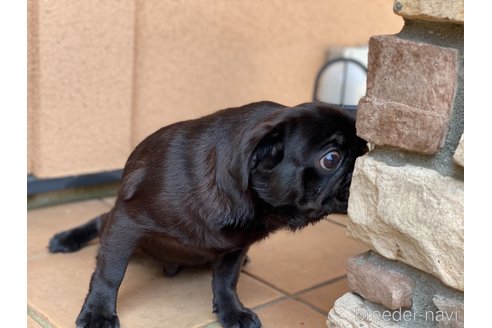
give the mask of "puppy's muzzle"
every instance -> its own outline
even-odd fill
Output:
[[[336,198],[339,202],[344,203],[348,202],[349,196],[349,191],[352,178],[352,173],[350,173],[346,175],[341,183],[337,193]]]

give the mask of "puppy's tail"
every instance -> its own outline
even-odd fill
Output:
[[[55,234],[49,242],[48,248],[51,253],[64,252],[62,253],[78,251],[90,241],[98,237],[107,215],[107,213],[105,213],[80,226]]]

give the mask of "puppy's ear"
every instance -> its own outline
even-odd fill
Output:
[[[283,159],[284,151],[284,128],[283,124],[276,125],[276,127],[260,140],[250,157],[248,171],[266,171],[271,170]]]
[[[230,173],[236,182],[239,189],[243,192],[247,190],[249,183],[249,175],[252,170],[258,170],[263,171],[272,169],[283,159],[284,141],[285,127],[293,114],[291,110],[285,109],[275,117],[260,124],[246,133],[241,142],[241,146],[233,159],[233,164]]]

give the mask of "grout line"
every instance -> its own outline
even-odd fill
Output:
[[[48,319],[47,319],[41,314],[33,308],[32,307],[28,305],[27,308],[27,315],[33,319],[37,323],[42,327],[45,328],[52,328],[56,326],[51,323],[50,323]]]
[[[267,307],[272,306],[286,300],[290,299],[292,298],[288,295],[285,295],[270,301],[263,304],[258,305],[254,307],[252,307],[252,310],[256,310],[254,311],[260,310]]]
[[[328,313],[328,312],[325,311],[308,302],[301,299],[295,298],[292,299],[308,307],[314,311],[326,317]]]
[[[276,304],[283,300],[289,299],[290,297],[289,293],[272,284],[265,280],[251,273],[242,270],[241,274],[244,274],[255,280],[260,283],[272,289],[281,294],[279,297],[265,303],[252,307],[252,309],[257,310]]]
[[[284,291],[276,286],[257,276],[246,271],[242,271],[241,274],[245,274],[251,278],[269,287],[282,294],[283,295],[265,303],[252,307],[250,308],[255,312],[274,305],[287,300],[291,300],[300,303],[314,311],[324,316],[325,316],[329,313],[312,304],[299,298],[302,294],[324,286],[335,283],[345,278],[347,275],[340,276],[318,284],[297,292],[293,294],[289,294],[288,292]],[[208,323],[202,324],[195,327],[196,328],[216,328],[220,327],[218,321],[214,321]]]
[[[335,283],[345,278],[347,275],[340,276],[318,284],[302,290],[291,294],[285,291],[257,276],[248,272],[243,271],[242,273],[244,273],[254,279],[281,293],[285,295],[271,301],[257,306],[252,308],[254,310],[260,310],[269,306],[271,306],[285,300],[292,300],[300,303],[308,307],[314,311],[322,315],[326,316],[327,312],[304,300],[300,298],[302,294],[316,289],[321,287]]]
[[[256,280],[262,283],[280,293],[284,295],[284,296],[288,296],[291,294],[287,292],[265,280],[264,279],[249,272],[243,270],[242,273],[247,275]]]
[[[306,289],[298,292],[292,295],[292,298],[300,303],[301,303],[307,306],[313,310],[325,316],[329,313],[324,310],[309,302],[302,299],[299,297],[303,294],[321,287],[335,283],[345,278],[346,276],[347,275],[342,275],[344,276],[337,277],[328,281],[321,283]]]
[[[318,284],[305,289],[297,292],[291,295],[292,297],[296,297],[301,296],[299,295],[327,285],[338,282],[346,277],[346,275],[343,275]]]
[[[281,294],[280,296],[276,298],[265,303],[261,304],[251,307],[252,310],[257,311],[269,306],[274,305],[282,301],[290,298],[287,292],[286,292],[258,277],[250,273],[245,271],[241,271],[241,274],[244,274],[255,280],[260,283],[272,289]],[[215,321],[196,326],[195,328],[209,328],[207,327],[215,328],[219,328],[220,326],[218,320]]]
[[[277,298],[273,300],[267,302],[250,308],[251,310],[255,311],[255,312],[267,307],[277,304],[285,300],[291,299],[288,295],[284,295]],[[215,321],[196,326],[196,328],[206,328],[210,327],[217,328],[221,327],[219,324],[218,320]]]
[[[339,281],[346,277],[346,275],[339,276],[334,278],[301,290],[294,293],[290,293],[284,290],[257,276],[256,275],[246,271],[242,271],[242,273],[247,275],[256,280],[281,293],[285,295],[285,296],[296,297],[303,293],[308,292],[310,291]]]

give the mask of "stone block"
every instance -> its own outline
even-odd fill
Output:
[[[391,313],[380,306],[366,302],[360,297],[352,293],[347,293],[336,301],[334,306],[328,314],[327,324],[329,328],[350,328],[367,327],[390,328],[396,328],[401,326],[392,320],[391,319]],[[388,314],[390,318],[382,317]]]
[[[412,305],[412,292],[415,287],[415,281],[409,276],[394,270],[389,266],[379,265],[374,263],[368,259],[369,253],[360,255],[349,258],[347,268],[348,288],[370,301],[375,303],[384,305],[387,309],[395,310],[402,308],[410,308]]]
[[[367,86],[366,96],[360,100],[357,121],[357,130],[359,136],[378,145],[384,145],[396,147],[409,151],[431,154],[436,152],[445,140],[457,85],[458,54],[457,50],[428,44],[401,39],[395,36],[375,36],[369,40],[369,50]]]
[[[420,153],[431,154],[435,152],[441,145],[444,131],[448,128],[448,119],[434,113],[422,111],[401,103],[381,101],[375,98],[363,97],[358,104],[360,109],[357,119],[357,131],[358,135],[367,140],[381,146],[394,146],[409,151],[415,151]]]
[[[433,170],[410,165],[396,167],[390,166],[368,155],[357,158],[350,191],[348,232],[353,238],[363,241],[386,258],[398,260],[438,277],[443,283],[459,290],[464,289],[464,186],[463,181],[441,175]]]
[[[454,154],[453,158],[456,164],[460,165],[460,166],[464,167],[464,134],[463,134],[460,139],[459,144]]]
[[[438,328],[464,328],[464,304],[463,300],[451,298],[439,295],[435,295],[433,299],[433,304],[439,309],[436,313],[435,319]]]
[[[415,20],[422,20],[444,22],[448,22],[460,24],[464,24],[464,0],[395,0],[393,8],[394,13],[408,19]]]
[[[374,303],[371,299],[355,294],[345,294],[334,304],[333,311],[329,313],[328,324],[333,323],[333,327],[381,327],[377,325],[396,324],[400,327],[415,327],[424,328],[447,327],[458,327],[463,318],[463,313],[462,309],[464,300],[464,293],[444,285],[438,278],[399,261],[390,260],[373,251],[369,251],[350,260],[359,262],[361,268],[371,270],[370,266],[385,268],[381,275],[386,275],[390,272],[398,272],[414,282],[412,289],[412,307],[408,308],[389,309],[382,305]],[[376,280],[385,278],[374,278]]]

